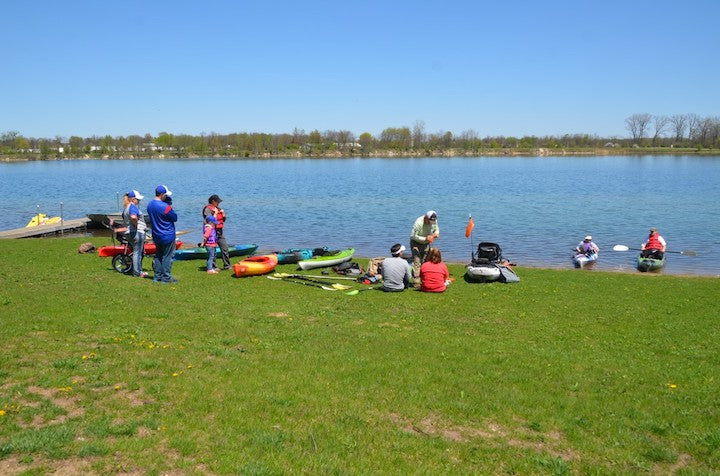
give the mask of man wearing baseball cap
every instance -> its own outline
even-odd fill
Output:
[[[136,190],[132,190],[126,194],[130,203],[123,212],[123,217],[128,228],[129,236],[129,242],[133,249],[133,255],[132,259],[133,269],[133,275],[136,277],[148,277],[147,273],[142,271],[142,263],[144,252],[145,235],[147,226],[142,213],[139,207],[139,202],[145,197]]]
[[[420,286],[420,268],[426,257],[429,246],[439,237],[439,227],[437,223],[437,212],[434,210],[429,210],[423,215],[417,218],[414,223],[410,237],[411,252],[413,260],[414,284],[416,288]]]
[[[151,221],[153,240],[156,245],[156,252],[153,264],[155,274],[153,279],[155,282],[174,283],[178,282],[171,274],[172,265],[176,244],[175,242],[176,238],[175,223],[177,220],[177,215],[172,206],[172,192],[164,185],[157,185],[154,200],[151,200],[147,207],[147,211]]]
[[[223,200],[216,194],[212,194],[208,200],[208,204],[203,207],[203,220],[210,216],[214,216],[218,223],[215,228],[216,232],[217,245],[220,249],[220,253],[223,263],[223,269],[225,270],[230,269],[230,260],[227,242],[224,236],[224,227],[226,219],[225,211],[220,207],[220,203]]]

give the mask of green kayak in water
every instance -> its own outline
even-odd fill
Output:
[[[666,254],[663,253],[661,258],[658,258],[657,255],[649,256],[644,256],[642,251],[638,256],[637,261],[637,269],[642,272],[657,271],[661,270],[664,266],[666,261]]]

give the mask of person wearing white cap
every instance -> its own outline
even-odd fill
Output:
[[[387,292],[401,292],[410,285],[411,277],[411,268],[408,262],[402,257],[405,247],[398,243],[390,247],[392,257],[383,259],[381,267],[381,272],[383,279],[383,284],[380,289]]]
[[[599,248],[592,240],[592,235],[587,235],[578,245],[575,249],[576,252],[580,254],[584,254],[585,256],[589,256],[595,254],[596,256],[599,252]]]
[[[154,200],[151,200],[147,207],[147,211],[150,218],[153,236],[153,240],[156,246],[156,252],[153,264],[154,273],[153,281],[157,282],[172,283],[178,282],[171,274],[172,265],[176,244],[175,242],[176,238],[175,223],[177,220],[177,215],[172,206],[172,192],[164,185],[157,186]]]
[[[428,250],[433,241],[439,237],[439,227],[437,223],[437,213],[433,210],[429,210],[423,215],[417,218],[414,223],[410,237],[410,243],[413,260],[414,283],[416,287],[419,287],[420,267],[426,258]]]
[[[147,273],[142,271],[142,263],[144,252],[144,247],[146,228],[146,224],[142,213],[139,207],[139,201],[145,197],[136,190],[131,190],[127,195],[129,203],[123,212],[123,218],[128,229],[128,240],[133,249],[133,275],[137,277],[148,277]]]

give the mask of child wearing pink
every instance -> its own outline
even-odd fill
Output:
[[[447,266],[442,261],[440,250],[437,248],[431,248],[428,253],[426,260],[421,266],[420,270],[421,286],[421,290],[425,292],[443,292],[446,288],[449,281],[449,272]]]
[[[216,226],[218,221],[212,216],[206,217],[203,232],[203,239],[202,246],[206,247],[207,255],[207,274],[215,274],[219,272],[215,268],[217,241]]]

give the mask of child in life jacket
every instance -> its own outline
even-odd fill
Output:
[[[207,255],[207,274],[218,274],[215,263],[216,261],[217,237],[216,228],[218,222],[214,216],[206,216],[203,231],[203,239],[202,246],[206,247]]]

